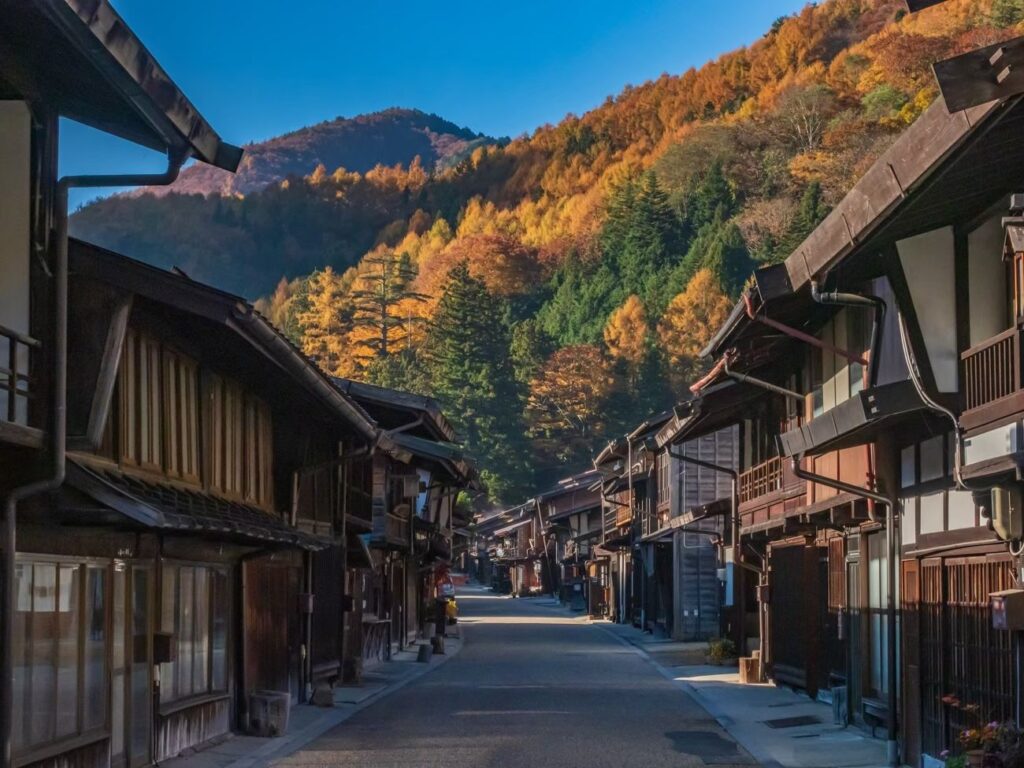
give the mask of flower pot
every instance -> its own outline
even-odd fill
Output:
[[[967,765],[973,768],[983,768],[985,760],[985,753],[983,749],[976,749],[965,752],[965,756],[967,761]]]

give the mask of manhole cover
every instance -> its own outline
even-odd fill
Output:
[[[781,729],[820,724],[822,721],[817,716],[797,716],[795,717],[775,719],[764,721],[764,724],[774,729]]]

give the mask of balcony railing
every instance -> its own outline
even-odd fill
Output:
[[[963,389],[965,411],[983,407],[1022,391],[1021,352],[1021,328],[1016,326],[975,346],[962,354]]]
[[[377,548],[406,548],[410,545],[409,532],[409,520],[403,517],[389,512],[375,511],[372,520],[371,544]]]
[[[32,359],[40,344],[37,340],[16,331],[0,326],[0,421],[25,427],[29,425],[30,403],[36,395],[32,373]]]
[[[740,475],[739,482],[740,503],[745,503],[781,490],[784,486],[785,475],[784,462],[781,457],[776,457],[751,468]]]

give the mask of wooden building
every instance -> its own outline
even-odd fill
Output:
[[[359,457],[346,466],[344,511],[344,592],[352,600],[352,611],[345,614],[343,633],[347,640],[345,678],[357,678],[365,664],[390,658],[392,650],[401,649],[419,637],[432,635],[435,617],[434,590],[435,568],[451,564],[454,532],[469,522],[456,506],[459,492],[477,488],[476,471],[457,442],[457,434],[434,399],[337,378],[333,379],[335,387],[367,413],[385,432],[393,450]],[[332,580],[336,572],[331,563],[324,563],[323,573]]]
[[[603,510],[602,539],[592,558],[601,579],[607,583],[609,616],[619,623],[630,623],[640,627],[644,626],[648,576],[647,569],[653,564],[640,542],[645,529],[649,527],[658,504],[656,471],[657,459],[649,439],[672,416],[668,411],[650,417],[628,434],[608,444],[594,459],[594,466],[602,475],[600,487]]]
[[[340,458],[379,443],[378,428],[248,305],[234,296],[82,243],[71,243],[68,473],[58,496],[26,503],[20,518],[15,623],[15,695],[24,721],[18,748],[60,754],[60,761],[141,764],[162,760],[234,729],[249,730],[252,694],[265,690],[285,692],[294,704],[305,700],[314,680],[313,660],[339,656],[337,635],[322,631],[322,616],[343,613],[340,595],[316,590],[311,577],[316,555],[333,544]],[[35,731],[52,702],[42,699],[47,674],[68,681],[67,694],[58,684],[56,713],[76,691],[104,728],[94,734],[84,729],[75,748]],[[83,639],[82,663],[56,655],[52,672],[37,657],[49,636],[63,648],[64,630]]]
[[[673,431],[674,418],[661,423],[653,440],[656,459],[656,502],[640,530],[645,562],[645,628],[682,641],[702,641],[727,635],[729,628],[728,607],[732,604],[727,593],[729,581],[720,579],[720,569],[727,567],[722,558],[730,529],[734,489],[734,477],[738,464],[738,429],[726,428],[692,439],[678,438]]]
[[[149,692],[156,581],[156,538],[122,533],[125,515],[74,496],[70,482],[88,473],[67,456],[69,435],[80,426],[76,400],[68,395],[68,381],[81,373],[69,360],[69,346],[79,362],[90,353],[69,340],[67,197],[71,188],[169,184],[189,157],[233,172],[242,152],[221,140],[105,0],[44,0],[6,5],[0,19],[0,268],[0,490],[4,511],[0,657],[0,737],[4,764],[101,765],[150,762],[159,749],[172,748],[181,734],[169,717],[157,721],[147,705],[131,724],[126,709]],[[167,171],[156,174],[121,174],[117,168],[97,167],[107,175],[57,178],[58,119],[68,118],[167,154]],[[185,680],[183,660],[168,677],[163,696],[225,688],[225,617],[211,599],[201,605],[203,628],[193,622],[193,640],[202,639],[206,653]],[[205,565],[182,566],[180,578],[194,594],[197,580],[208,597],[225,590],[224,572],[209,559]],[[139,629],[137,689],[127,690],[127,639]],[[140,432],[130,433],[139,440],[135,460],[149,462],[163,447],[151,431],[144,447]],[[274,523],[255,528],[261,541],[281,543],[293,533]],[[114,559],[147,558],[147,567],[136,571],[115,568]],[[152,510],[144,514],[154,526],[187,524],[185,517],[174,522]],[[91,414],[94,439],[105,429],[105,412]],[[117,365],[101,372],[105,388],[117,381]],[[263,474],[251,489],[265,495],[272,481]],[[211,729],[226,723],[224,711],[210,712]],[[215,504],[194,516],[217,518],[223,511]],[[179,452],[172,473],[193,468]],[[146,599],[132,607],[126,602],[131,589]],[[103,338],[89,363],[105,359]],[[248,412],[254,424],[264,423],[258,407]],[[121,307],[118,321],[125,324],[129,311]],[[176,621],[172,602],[166,621]]]
[[[1019,97],[951,114],[940,100],[898,140],[784,264],[763,269],[705,352],[715,364],[711,375],[697,385],[696,420],[732,417],[742,430],[740,489],[741,557],[761,571],[759,621],[765,670],[776,680],[832,695],[842,722],[887,728],[891,761],[917,766],[953,746],[965,715],[947,703],[949,694],[998,720],[1016,716],[1019,681],[1013,662],[1014,632],[993,629],[989,595],[1018,583],[1021,571],[1016,553],[1022,531],[1020,434],[1024,424],[1020,345],[1021,269],[1023,246],[1018,228],[1024,200],[1010,198],[1024,180],[1024,156],[1016,140],[1024,113]]]
[[[602,530],[602,503],[599,484],[602,476],[597,470],[587,470],[562,480],[535,498],[535,504],[544,525],[551,576],[551,590],[563,604],[577,610],[584,610],[588,606],[589,584],[587,563],[591,560],[593,546],[600,541]],[[544,562],[541,567],[547,567],[548,563]]]

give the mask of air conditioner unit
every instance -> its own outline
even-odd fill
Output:
[[[991,519],[993,529],[1000,538],[1005,541],[1017,541],[1024,538],[1024,496],[1021,485],[1016,483],[1003,487],[994,488],[991,493],[992,514]]]
[[[248,730],[251,735],[263,737],[274,737],[283,736],[287,731],[289,717],[291,697],[288,692],[268,691],[256,691],[251,694],[249,699]]]

